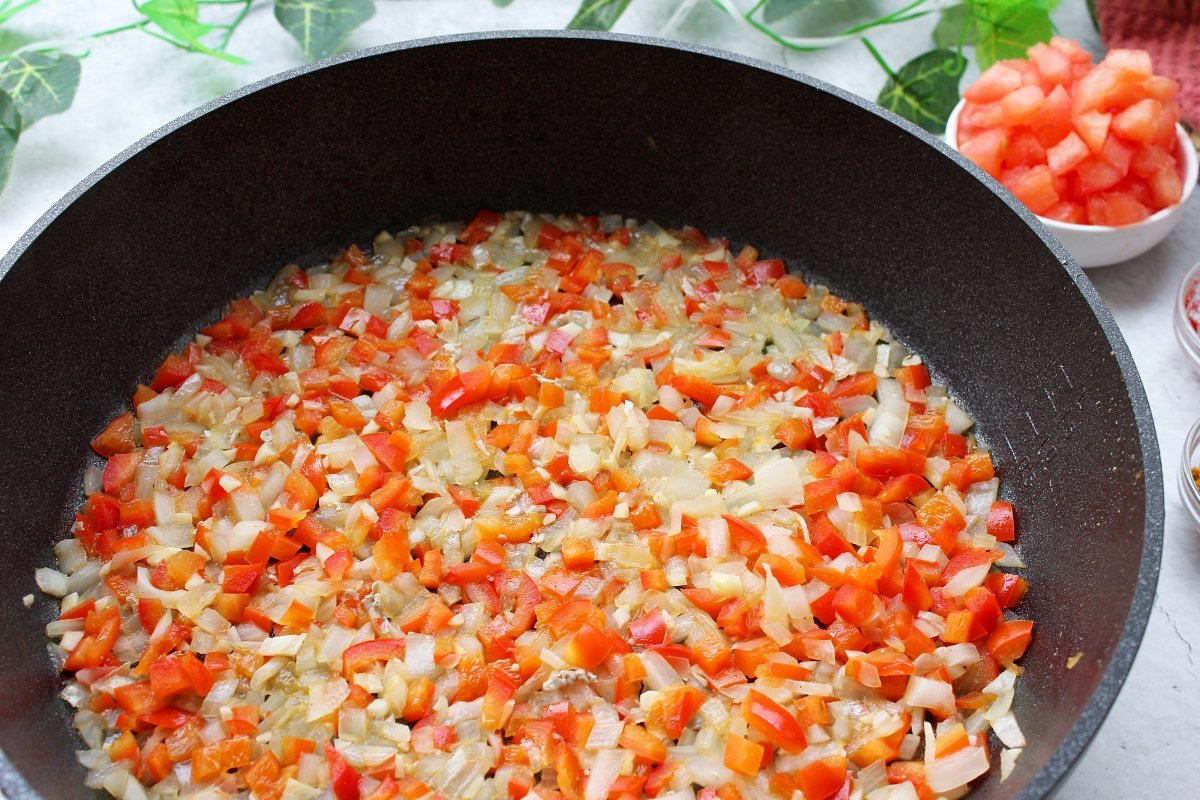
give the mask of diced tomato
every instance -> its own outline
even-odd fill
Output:
[[[1071,110],[1071,98],[1068,92],[1062,85],[1054,87],[1046,97],[1036,117],[1031,121],[1030,128],[1034,135],[1044,147],[1052,146],[1072,131]]]
[[[1001,108],[1009,125],[1018,125],[1026,123],[1035,116],[1046,98],[1044,91],[1038,86],[1024,85],[1004,96],[1001,101]]]
[[[1157,210],[1177,203],[1182,199],[1182,183],[1174,156],[1168,156],[1162,165],[1135,170],[1135,176],[1126,180],[1136,149],[1152,146],[1173,150],[1178,111],[1172,100],[1178,87],[1171,79],[1152,74],[1149,55],[1143,51],[1113,49],[1101,64],[1093,66],[1083,50],[1068,40],[1056,38],[1052,44],[1037,43],[1027,51],[1029,61],[1012,60],[994,64],[964,94],[965,102],[959,116],[958,147],[964,154],[1001,181],[1034,212],[1053,220],[1083,224],[1116,226],[1134,224]]]
[[[1009,137],[1008,145],[1003,158],[1003,165],[1005,169],[1018,166],[1030,167],[1046,162],[1047,150],[1032,131],[1019,129]]]
[[[1177,204],[1181,201],[1183,193],[1183,181],[1177,171],[1172,166],[1152,175],[1148,179],[1154,208],[1163,208]]]
[[[1008,171],[1001,176],[1002,183],[1034,213],[1042,213],[1058,202],[1060,198],[1057,190],[1053,172],[1046,165],[1038,165],[1028,168],[1017,168]]]
[[[1108,192],[1093,195],[1088,198],[1086,207],[1089,224],[1117,227],[1135,224],[1150,216],[1150,210],[1131,195],[1118,192]]]
[[[1050,207],[1041,215],[1047,218],[1074,224],[1087,224],[1086,211],[1082,205],[1069,201],[1063,200]]]
[[[1075,116],[1073,122],[1075,130],[1092,153],[1099,154],[1107,138],[1113,115],[1094,110]]]
[[[1008,137],[1004,130],[994,128],[983,131],[966,141],[960,143],[959,148],[963,155],[972,161],[994,178],[1000,178],[1001,171],[1008,142]]]
[[[786,274],[786,269],[783,261],[779,259],[772,259],[753,262],[745,271],[747,286],[756,287],[769,284],[782,277]]]
[[[981,74],[977,80],[964,92],[964,98],[973,103],[987,103],[999,100],[1022,86],[1022,75],[1004,62],[999,62],[991,66]]]
[[[1089,148],[1079,136],[1073,132],[1056,145],[1045,151],[1046,160],[1051,172],[1055,175],[1062,175],[1072,170],[1089,156]]]
[[[1147,98],[1125,109],[1113,117],[1112,124],[1113,132],[1127,140],[1144,144],[1154,143],[1158,129],[1158,120],[1163,112],[1163,106],[1157,99]]]
[[[1073,80],[1072,61],[1063,51],[1044,43],[1038,42],[1028,49],[1029,58],[1045,81],[1051,84],[1070,84]]]
[[[150,384],[150,388],[157,392],[176,387],[183,383],[195,370],[195,366],[200,360],[200,350],[193,345],[188,347],[183,355],[170,354],[159,368]]]
[[[141,451],[115,453],[108,459],[103,472],[102,482],[105,493],[112,495],[118,495],[120,490],[133,480],[142,457]]]
[[[1175,171],[1175,158],[1165,149],[1152,144],[1143,146],[1136,151],[1131,162],[1131,170],[1138,176],[1147,178],[1165,171]]]

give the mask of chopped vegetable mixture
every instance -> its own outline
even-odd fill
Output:
[[[1015,517],[966,413],[864,309],[804,281],[776,260],[689,228],[672,231],[619,218],[480,213],[466,226],[433,226],[377,236],[369,253],[354,246],[318,268],[289,267],[170,357],[92,445],[107,463],[88,472],[72,537],[56,545],[60,570],[38,570],[39,585],[63,604],[47,631],[70,679],[62,695],[74,707],[90,784],[121,798],[451,799],[690,800],[960,797],[990,766],[988,730],[999,738],[1002,776],[1011,770],[1025,740],[1009,706],[1033,623],[1010,617],[1026,590],[1014,549]]]

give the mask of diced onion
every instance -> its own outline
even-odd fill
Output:
[[[42,592],[57,597],[64,597],[68,592],[68,576],[56,570],[49,568],[38,568],[35,572],[36,583]]]
[[[789,458],[780,458],[769,462],[754,471],[754,487],[758,501],[764,508],[771,509],[799,505],[804,502],[804,488],[795,462]]]
[[[1010,712],[993,721],[992,728],[1002,743],[1008,748],[1023,748],[1027,742],[1013,714]]]
[[[436,639],[431,636],[415,633],[408,635],[405,641],[405,665],[410,675],[415,677],[432,675],[435,670],[435,653]]]
[[[918,795],[916,790],[911,782],[905,781],[905,782],[883,786],[872,791],[865,796],[865,800],[918,800]]]
[[[645,681],[650,688],[659,691],[675,686],[682,685],[683,681],[673,667],[659,654],[653,651],[648,650],[638,654],[647,674]]]
[[[730,551],[730,536],[728,522],[722,517],[707,517],[700,520],[698,525],[701,536],[705,538],[707,555],[711,558],[724,558],[728,556]]]
[[[938,711],[947,715],[954,713],[955,701],[953,687],[948,683],[919,676],[912,676],[909,680],[902,702],[912,707],[925,708]]]
[[[350,686],[342,677],[333,677],[323,681],[316,683],[309,687],[306,720],[310,722],[316,722],[334,713],[350,695]]]
[[[609,749],[601,751],[597,754],[588,776],[584,791],[584,800],[605,800],[612,785],[620,774],[624,759],[624,754],[621,750]]]
[[[1023,748],[1015,748],[1013,749],[1003,749],[1000,754],[1000,778],[1001,782],[1005,781],[1011,774],[1016,764],[1017,760],[1023,751]]]
[[[306,634],[297,634],[273,636],[263,641],[260,646],[259,654],[266,657],[277,656],[295,656],[304,642]]]
[[[990,563],[986,563],[966,568],[953,575],[943,588],[943,592],[952,597],[959,597],[963,595],[969,590],[981,585],[990,570]]]
[[[974,420],[956,404],[952,401],[947,401],[945,409],[945,417],[947,425],[951,433],[961,435],[966,433],[974,424]]]
[[[592,716],[595,721],[589,734],[585,747],[590,750],[610,748],[615,747],[624,728],[624,724],[614,707],[608,704],[601,704],[592,708]]]
[[[938,759],[926,765],[925,772],[926,783],[934,793],[946,793],[965,785],[986,772],[989,766],[985,748],[972,746],[958,751],[944,758]]]
[[[867,794],[880,787],[888,784],[888,780],[886,764],[883,759],[879,759],[860,770],[857,776],[857,781],[862,791]]]

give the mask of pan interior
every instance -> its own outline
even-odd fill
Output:
[[[260,286],[285,262],[429,218],[464,219],[480,208],[623,214],[668,225],[690,224],[778,257],[859,303],[918,352],[975,417],[997,463],[1004,496],[1018,504],[1022,556],[1033,588],[1021,611],[1039,624],[1015,710],[1030,742],[1008,782],[986,778],[973,798],[1042,797],[1098,726],[1122,679],[1148,612],[1161,536],[1161,483],[1151,430],[1139,384],[1127,385],[1116,351],[1127,357],[1052,249],[1002,198],[930,144],[826,88],[753,66],[684,49],[601,37],[483,37],[388,49],[303,74],[215,108],[139,151],[74,199],[16,259],[0,287],[4,345],[0,352],[0,411],[6,445],[0,453],[0,551],[11,577],[0,589],[3,670],[11,688],[0,696],[0,744],[7,759],[0,781],[11,798],[92,798],[70,753],[79,746],[43,645],[42,628],[54,611],[44,597],[25,610],[34,568],[52,563],[51,545],[69,532],[90,436],[121,408],[167,352],[239,294]],[[1068,672],[1066,659],[1079,651],[1085,656]]]

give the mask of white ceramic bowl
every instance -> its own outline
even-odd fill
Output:
[[[1182,219],[1184,206],[1197,186],[1198,162],[1196,149],[1182,127],[1177,125],[1179,150],[1183,155],[1182,171],[1183,193],[1180,203],[1156,212],[1141,222],[1128,226],[1118,227],[1067,223],[1039,216],[1038,218],[1071,254],[1080,266],[1090,268],[1107,266],[1129,260],[1146,252],[1162,241]],[[960,101],[948,118],[945,139],[950,146],[957,149],[958,118],[965,101]]]

